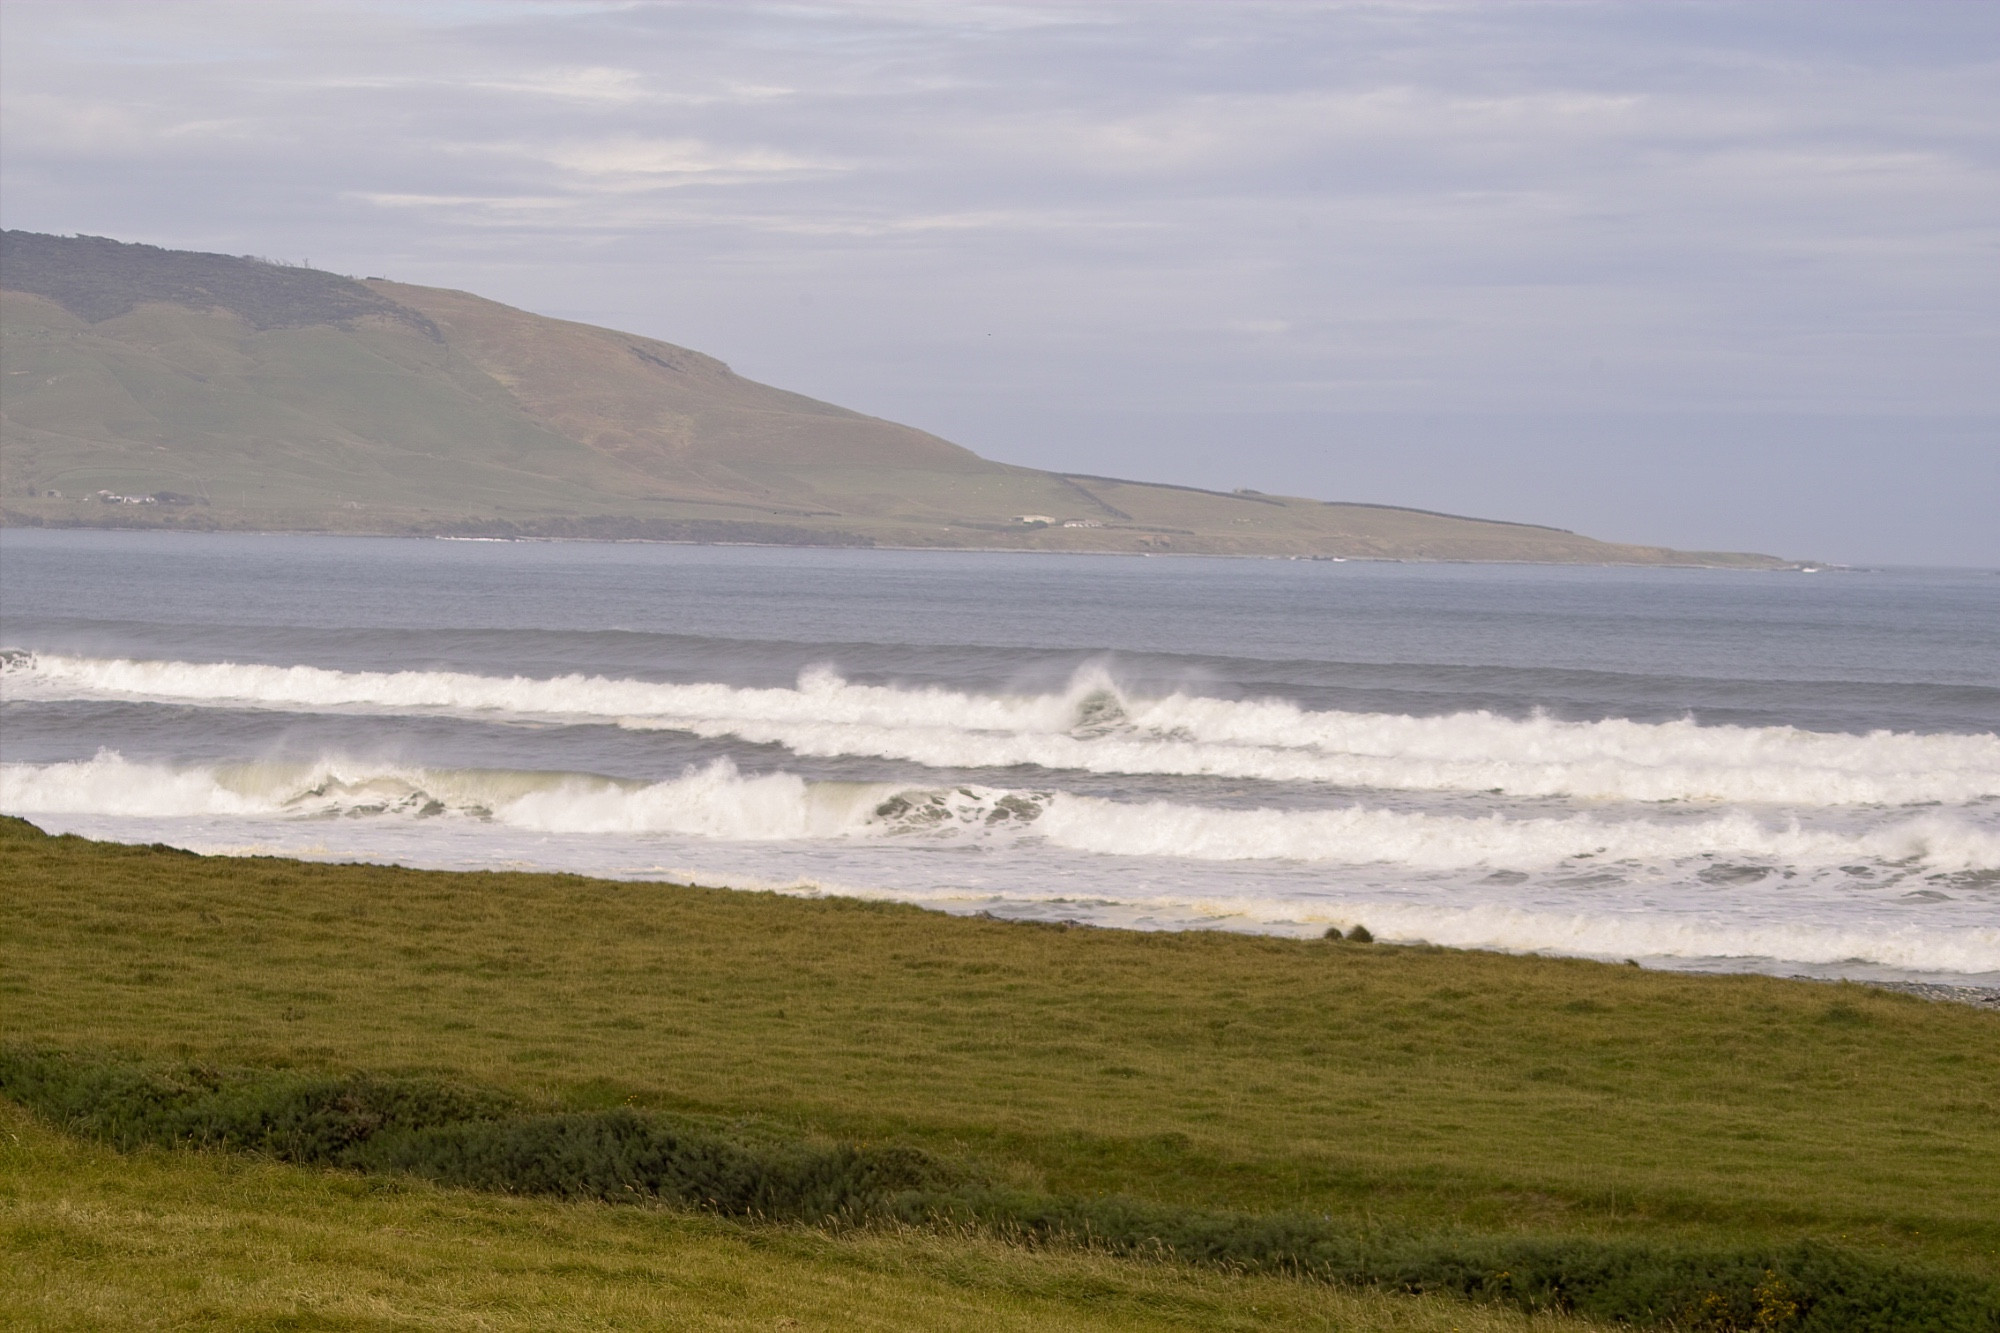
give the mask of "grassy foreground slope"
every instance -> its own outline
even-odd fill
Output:
[[[718,360],[661,341],[531,314],[465,293],[106,240],[8,232],[0,237],[0,490],[6,522],[369,532],[616,537],[793,543],[1627,563],[1780,564],[1768,557],[1612,544],[1545,527],[1246,492],[1227,493],[1042,471],[991,462],[935,436],[741,378]]]
[[[55,838],[13,819],[0,826],[0,1040],[220,1063],[439,1072],[574,1109],[630,1106],[726,1118],[863,1142],[895,1142],[978,1163],[1007,1185],[1074,1197],[1118,1194],[1166,1205],[1362,1218],[1384,1226],[1715,1244],[1782,1244],[1809,1237],[1967,1273],[2000,1274],[2000,1015],[1869,990],[1758,978],[1675,975],[1575,961],[1237,936],[1041,928],[942,916],[900,906],[519,874],[454,874],[172,853]]]
[[[513,1198],[433,1187],[404,1179],[346,1176],[205,1153],[120,1153],[64,1136],[0,1101],[0,1325],[25,1330],[189,1328],[478,1330],[482,1333],[566,1333],[570,1330],[935,1330],[958,1333],[1052,1330],[1314,1330],[1326,1333],[1587,1333],[1584,1322],[1425,1298],[1342,1290],[1276,1278],[1234,1277],[1168,1264],[1140,1264],[1078,1252],[1032,1252],[975,1236],[867,1232],[834,1236],[799,1228],[748,1228],[690,1214]]]

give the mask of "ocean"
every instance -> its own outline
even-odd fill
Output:
[[[0,531],[0,808],[56,831],[210,851],[467,868],[559,869],[609,877],[890,898],[948,911],[1138,928],[1211,928],[1300,935],[1363,924],[1383,940],[1636,961],[1645,966],[2000,985],[2000,576],[1981,570],[1774,572],[12,530]]]

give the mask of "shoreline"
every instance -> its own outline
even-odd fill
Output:
[[[1834,984],[1864,985],[1908,995],[1939,1003],[1957,1003],[2000,1013],[2000,987],[1909,981],[1835,979],[1794,974],[1786,979]]]
[[[847,543],[771,542],[644,537],[613,537],[467,534],[304,529],[189,527],[165,524],[19,521],[15,515],[0,518],[0,531],[18,530],[168,533],[215,536],[319,537],[527,544],[627,545],[749,548],[753,549],[850,551],[867,550],[924,553],[960,553],[1250,560],[1325,563],[1455,565],[1558,568],[1713,570],[1757,573],[1864,572],[1845,565],[1808,560],[1785,561],[1777,557],[1761,557],[1758,562],[1700,561],[1575,561],[1458,557],[1300,554],[1084,548],[1068,549],[1021,546],[920,545],[868,542]]]
[[[811,883],[734,885],[655,875],[626,877],[514,863],[475,867],[413,864],[408,862],[333,856],[322,858],[287,852],[200,850],[161,841],[143,842],[51,831],[33,817],[0,812],[0,819],[19,819],[49,837],[76,837],[95,845],[157,850],[214,861],[248,864],[359,868],[464,878],[503,873],[558,877],[617,887],[650,886],[752,896],[764,894],[803,901],[906,908],[942,917],[1053,931],[1102,931],[1156,937],[1219,935],[1286,941],[1315,941],[1326,937],[1319,923],[1289,923],[1291,928],[1244,926],[1222,916],[1200,925],[1176,924],[1149,926],[1077,918],[1013,914],[992,904],[963,910],[850,885],[828,889]],[[1917,979],[1817,975],[1788,970],[1803,964],[1778,958],[1765,967],[1674,966],[1623,958],[1548,950],[1456,945],[1377,934],[1369,945],[1383,950],[1567,961],[1636,968],[1655,975],[1693,977],[1758,977],[1832,985],[1863,986],[2000,1013],[2000,985]],[[1053,910],[1074,909],[1073,900],[1057,900],[1044,904]]]

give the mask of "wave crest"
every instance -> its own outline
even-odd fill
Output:
[[[801,756],[880,758],[955,769],[1031,766],[1112,775],[1197,776],[1307,783],[1358,789],[1479,792],[1645,801],[1730,801],[1802,806],[1958,804],[2000,795],[2000,736],[1908,733],[1830,734],[1790,728],[1505,717],[1482,711],[1428,717],[1308,710],[1283,699],[1232,700],[1179,693],[1147,699],[1127,693],[1099,666],[1079,671],[1065,690],[1030,696],[849,683],[828,667],[809,668],[791,689],[665,683],[597,676],[499,677],[451,672],[345,672],[316,667],[150,661],[18,654],[0,666],[0,690],[13,699],[109,698],[302,711],[382,711],[607,723],[782,746]]]
[[[1855,862],[1947,873],[2000,871],[2000,832],[1959,814],[1934,810],[1853,829],[1814,828],[1737,811],[1672,819],[1469,816],[1347,806],[1329,809],[1228,809],[1170,802],[1123,802],[1056,791],[807,781],[790,773],[742,774],[726,758],[655,783],[576,774],[421,769],[326,758],[309,765],[251,764],[176,767],[131,762],[108,750],[85,762],[0,765],[0,805],[15,814],[80,813],[146,817],[471,818],[542,833],[682,836],[747,842],[916,838],[977,844],[1031,837],[1068,850],[1114,856],[1219,861],[1273,860],[1428,871],[1488,869],[1539,870],[1588,862],[1600,866],[1733,865],[1752,881],[1776,867],[1833,867]]]

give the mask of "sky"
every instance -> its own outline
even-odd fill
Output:
[[[0,10],[0,219],[8,228],[101,235],[466,289],[531,310],[647,334],[722,357],[739,373],[932,431],[995,459],[1062,470],[1417,507],[1550,524],[1606,538],[1854,563],[2000,565],[2000,3],[1384,1],[1379,3],[651,3],[10,0]]]

